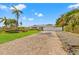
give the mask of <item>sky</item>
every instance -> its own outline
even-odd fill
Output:
[[[12,11],[13,7],[11,6],[14,6],[18,9],[24,12],[23,13],[23,14],[20,15],[19,22],[22,22],[23,25],[21,26],[30,26],[34,25],[49,24],[55,24],[56,21],[58,17],[59,17],[63,14],[75,8],[79,8],[79,4],[75,3],[5,3],[3,4],[4,3],[0,4],[0,18],[4,17],[5,16],[8,18],[12,18],[16,19],[16,18],[15,14],[12,14]],[[0,26],[3,26],[3,23],[0,23]]]

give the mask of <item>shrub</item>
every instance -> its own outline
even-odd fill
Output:
[[[19,30],[8,30],[5,32],[12,33],[19,33]]]
[[[72,29],[70,25],[68,25],[64,27],[64,31],[72,32]]]
[[[76,25],[74,31],[75,33],[79,33],[79,25]]]
[[[64,27],[64,31],[73,32],[71,25],[68,25]],[[74,33],[79,33],[79,25],[76,25],[74,28]]]
[[[21,32],[27,32],[29,30],[25,27],[18,27],[18,30]]]

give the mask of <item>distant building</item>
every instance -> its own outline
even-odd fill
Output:
[[[29,28],[31,29],[35,29],[45,31],[62,31],[62,28],[60,27],[56,27],[52,24],[47,24],[45,25],[34,25]]]
[[[32,29],[43,30],[43,26],[38,25],[34,25],[29,28]]]

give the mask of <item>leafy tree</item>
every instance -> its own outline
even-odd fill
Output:
[[[59,18],[58,18],[56,22],[56,26],[62,26],[62,28],[65,26],[71,25],[71,26],[73,33],[76,26],[77,25],[79,25],[79,9],[75,9],[73,10],[72,10],[64,14]]]
[[[15,26],[16,26],[17,21],[14,19],[10,19],[8,20],[10,27]]]

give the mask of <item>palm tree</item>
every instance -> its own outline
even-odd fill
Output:
[[[21,27],[22,26],[22,22],[20,22]]]
[[[14,26],[16,26],[14,25],[18,22],[14,19],[8,19],[5,17],[1,18],[0,19],[1,19],[0,23],[3,22],[3,23],[6,27],[11,26],[9,27]]]
[[[24,13],[22,11],[18,9],[14,6],[12,6],[13,8],[12,13],[16,15],[17,23],[16,22],[16,27],[20,26],[19,25],[18,22],[20,15],[20,14]]]
[[[1,18],[0,19],[2,19],[0,22],[0,23],[3,22],[3,24],[7,27],[9,24],[8,19],[5,17]]]

